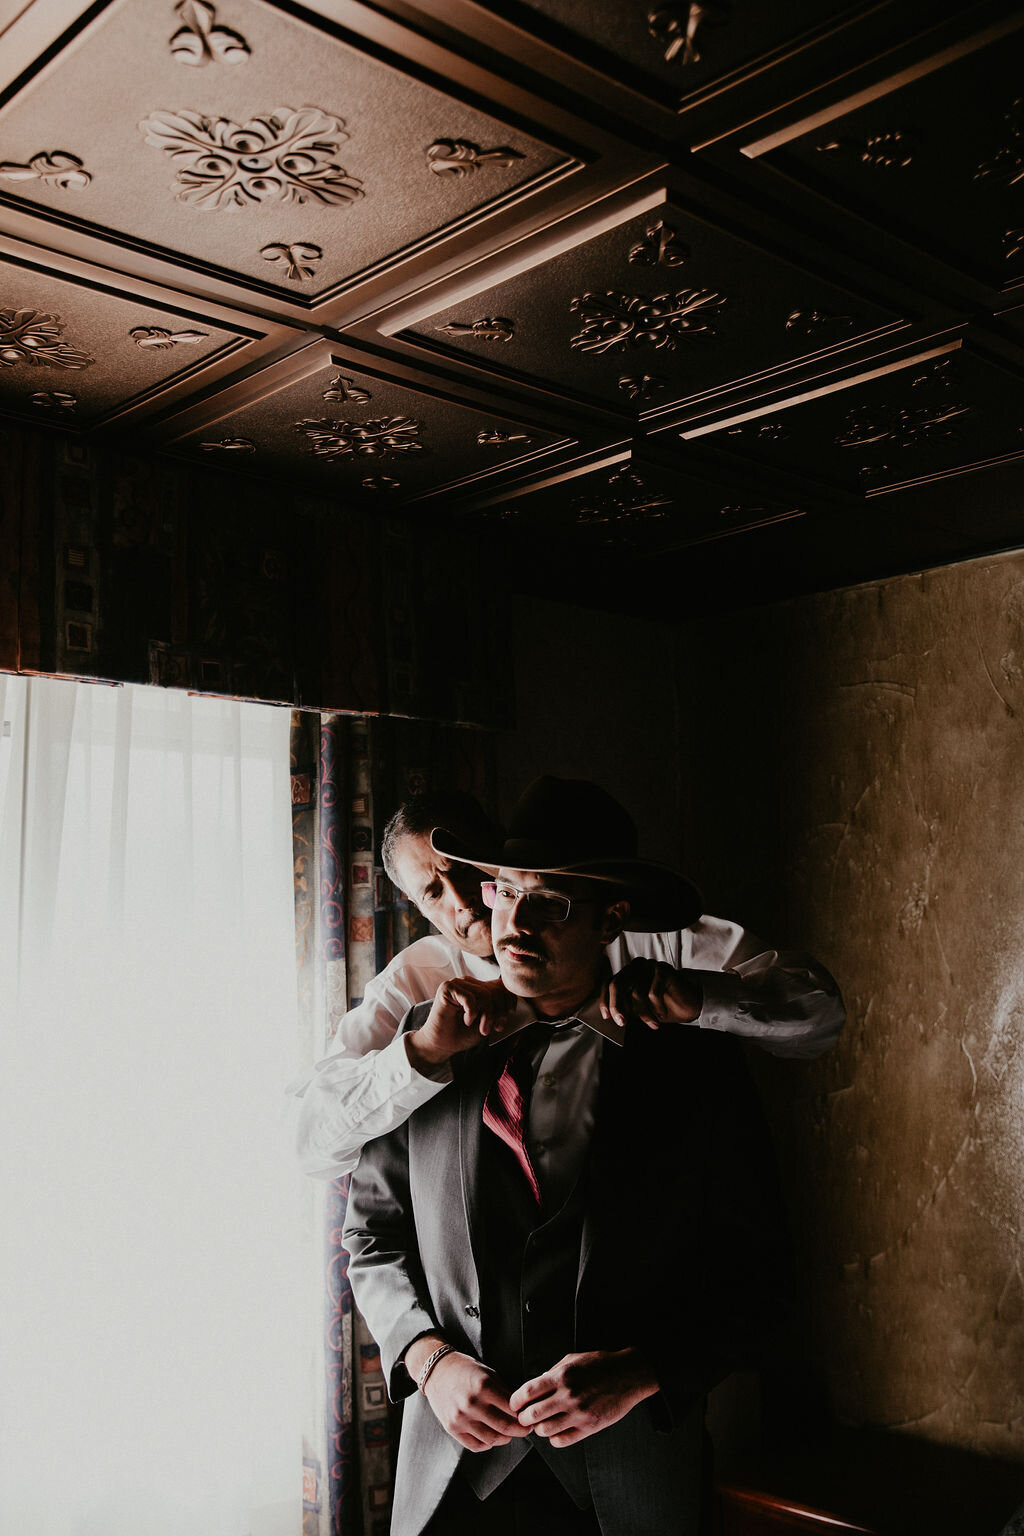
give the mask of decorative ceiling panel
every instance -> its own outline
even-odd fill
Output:
[[[630,84],[635,91],[672,106],[728,77],[749,74],[781,54],[803,46],[851,8],[842,0],[791,0],[783,7],[734,5],[728,0],[703,0],[699,5],[683,0],[651,0],[647,5],[631,0],[607,0],[601,4],[580,5],[579,0],[532,0],[528,3],[492,5],[488,8],[540,35],[568,53],[583,57],[592,67]]]
[[[416,385],[383,374],[318,343],[190,412],[180,431],[168,424],[174,449],[223,462],[234,461],[248,469],[278,474],[317,490],[336,490],[351,498],[373,497],[397,504],[441,489],[468,485],[571,444],[566,436],[501,410],[454,399],[431,384]]]
[[[733,418],[682,432],[684,440],[702,440],[772,472],[784,471],[812,476],[835,491],[871,496],[1024,456],[1024,374],[953,343],[948,348],[903,360],[896,368],[811,399],[804,399],[745,420]]]
[[[793,501],[776,496],[747,494],[740,500],[727,477],[716,480],[685,468],[682,458],[673,466],[625,448],[611,464],[606,460],[562,483],[514,497],[498,499],[467,514],[469,523],[489,529],[512,551],[521,543],[544,547],[553,565],[571,549],[587,564],[608,555],[630,559],[654,556],[803,516],[803,509]]]
[[[897,235],[998,294],[1024,282],[1024,213],[1020,207],[1019,184],[1024,175],[1024,111],[1019,94],[1024,58],[1024,33],[1018,16],[934,54],[924,56],[851,96],[845,93],[828,106],[744,145],[743,153],[759,165],[784,173],[792,181],[889,233]]]
[[[0,111],[0,190],[6,203],[47,217],[307,306],[350,288],[370,273],[439,241],[503,206],[521,201],[581,164],[570,154],[377,56],[373,49],[258,0],[226,0],[220,5],[113,0],[48,62],[31,72]]]
[[[31,415],[45,414],[93,426],[187,386],[198,375],[209,376],[215,363],[220,365],[257,339],[259,332],[211,319],[208,313],[170,309],[129,293],[115,292],[93,281],[14,260],[0,253],[0,404],[5,410]]]
[[[479,363],[491,372],[529,379],[609,406],[643,411],[698,397],[728,385],[733,388],[840,350],[896,327],[902,318],[872,301],[776,257],[668,200],[594,233],[584,223],[572,244],[553,233],[521,252],[516,275],[430,312],[399,334],[418,346]],[[552,240],[563,248],[546,257]]]
[[[258,480],[284,522],[304,490],[413,514],[440,545],[479,524],[515,584],[535,578],[618,605],[623,564],[642,565],[645,587],[668,595],[695,568],[731,602],[733,574],[776,560],[771,583],[820,564],[831,579],[1024,541],[1007,476],[1024,475],[1024,204],[1024,118],[1018,109],[1024,18],[1002,0],[796,0],[788,6],[652,0],[202,0],[0,0],[0,412],[127,437],[134,455],[150,448],[237,470],[242,505]],[[944,508],[941,538],[919,509],[910,534],[901,510],[929,489]],[[998,484],[996,512],[980,516],[973,487]],[[978,471],[956,514],[950,489],[967,469]]]

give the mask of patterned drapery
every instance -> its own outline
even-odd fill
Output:
[[[482,731],[414,720],[294,713],[292,735],[292,793],[297,975],[304,1047],[310,1062],[325,1053],[344,1013],[361,1000],[368,982],[400,950],[429,930],[417,911],[391,886],[378,860],[381,834],[390,814],[409,795],[431,787],[451,786],[468,790],[493,809],[494,739]],[[313,1351],[314,1394],[304,1435],[303,1536],[388,1536],[399,1415],[389,1403],[378,1350],[353,1304],[341,1234],[348,1194],[347,1176],[327,1186],[322,1206],[326,1242],[319,1277],[325,1323]]]

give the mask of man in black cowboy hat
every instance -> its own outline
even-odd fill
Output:
[[[328,1054],[288,1088],[297,1100],[295,1127],[300,1166],[314,1177],[333,1178],[353,1170],[367,1141],[393,1130],[450,1082],[449,1058],[501,1026],[510,998],[497,981],[489,912],[482,902],[479,870],[435,849],[430,837],[439,826],[479,849],[500,850],[503,837],[471,795],[442,788],[417,794],[397,809],[384,830],[380,855],[391,882],[407,895],[436,931],[399,951],[340,1022]],[[634,1015],[655,1026],[681,1024],[744,1036],[772,1054],[799,1059],[815,1058],[835,1044],[844,1023],[844,1006],[835,981],[814,957],[801,951],[779,951],[737,924],[706,914],[684,927],[643,933],[634,924],[606,948],[610,966],[602,1001],[621,1024]],[[415,1033],[400,1034],[401,1023],[413,1005],[436,998],[438,1005]],[[517,814],[522,814],[543,786],[558,782],[543,778],[525,794]],[[577,803],[576,781],[567,781],[562,799]],[[631,824],[620,829],[634,855],[636,832]]]
[[[487,1526],[491,1536],[532,1529],[536,1536],[657,1536],[698,1532],[703,1524],[703,1395],[736,1366],[747,1362],[778,1307],[786,1265],[771,1153],[755,1099],[727,1035],[619,1024],[601,1004],[606,948],[624,927],[682,928],[701,911],[696,888],[669,867],[636,858],[628,815],[595,785],[543,779],[519,802],[503,849],[472,847],[437,831],[434,846],[492,876],[484,885],[502,983],[520,1002],[503,1037],[452,1057],[453,1086],[414,1113],[405,1126],[369,1144],[353,1178],[345,1236],[355,1297],[379,1345],[393,1397],[406,1398],[391,1532],[396,1536],[460,1536]],[[434,1003],[412,1008],[403,1027],[413,1032],[444,1002],[445,983]]]

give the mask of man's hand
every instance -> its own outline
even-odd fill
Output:
[[[432,1370],[425,1385],[424,1394],[443,1428],[464,1448],[476,1452],[508,1444],[512,1438],[524,1438],[529,1432],[520,1423],[510,1408],[508,1390],[494,1371],[470,1356],[454,1351],[440,1360]]]
[[[601,1015],[624,1027],[633,1018],[639,1018],[653,1030],[666,1023],[690,1023],[698,1018],[703,1006],[703,990],[693,973],[685,969],[676,969],[665,963],[638,956],[604,984],[601,997]]]
[[[430,1013],[422,1026],[405,1036],[407,1053],[413,1066],[426,1075],[458,1053],[478,1045],[482,1037],[502,1035],[518,1000],[507,991],[500,980],[486,981],[466,977],[442,982],[438,989]]]
[[[640,1402],[659,1391],[657,1380],[649,1365],[632,1348],[618,1351],[596,1351],[566,1355],[548,1372],[523,1384],[511,1395],[510,1406],[517,1414],[520,1425],[549,1440],[556,1449],[572,1445],[616,1423]]]

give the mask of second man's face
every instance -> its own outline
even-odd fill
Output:
[[[491,916],[481,897],[480,884],[484,876],[476,867],[449,860],[432,848],[427,834],[403,837],[395,850],[394,861],[401,888],[415,903],[422,914],[447,938],[463,951],[481,957],[492,955]]]

